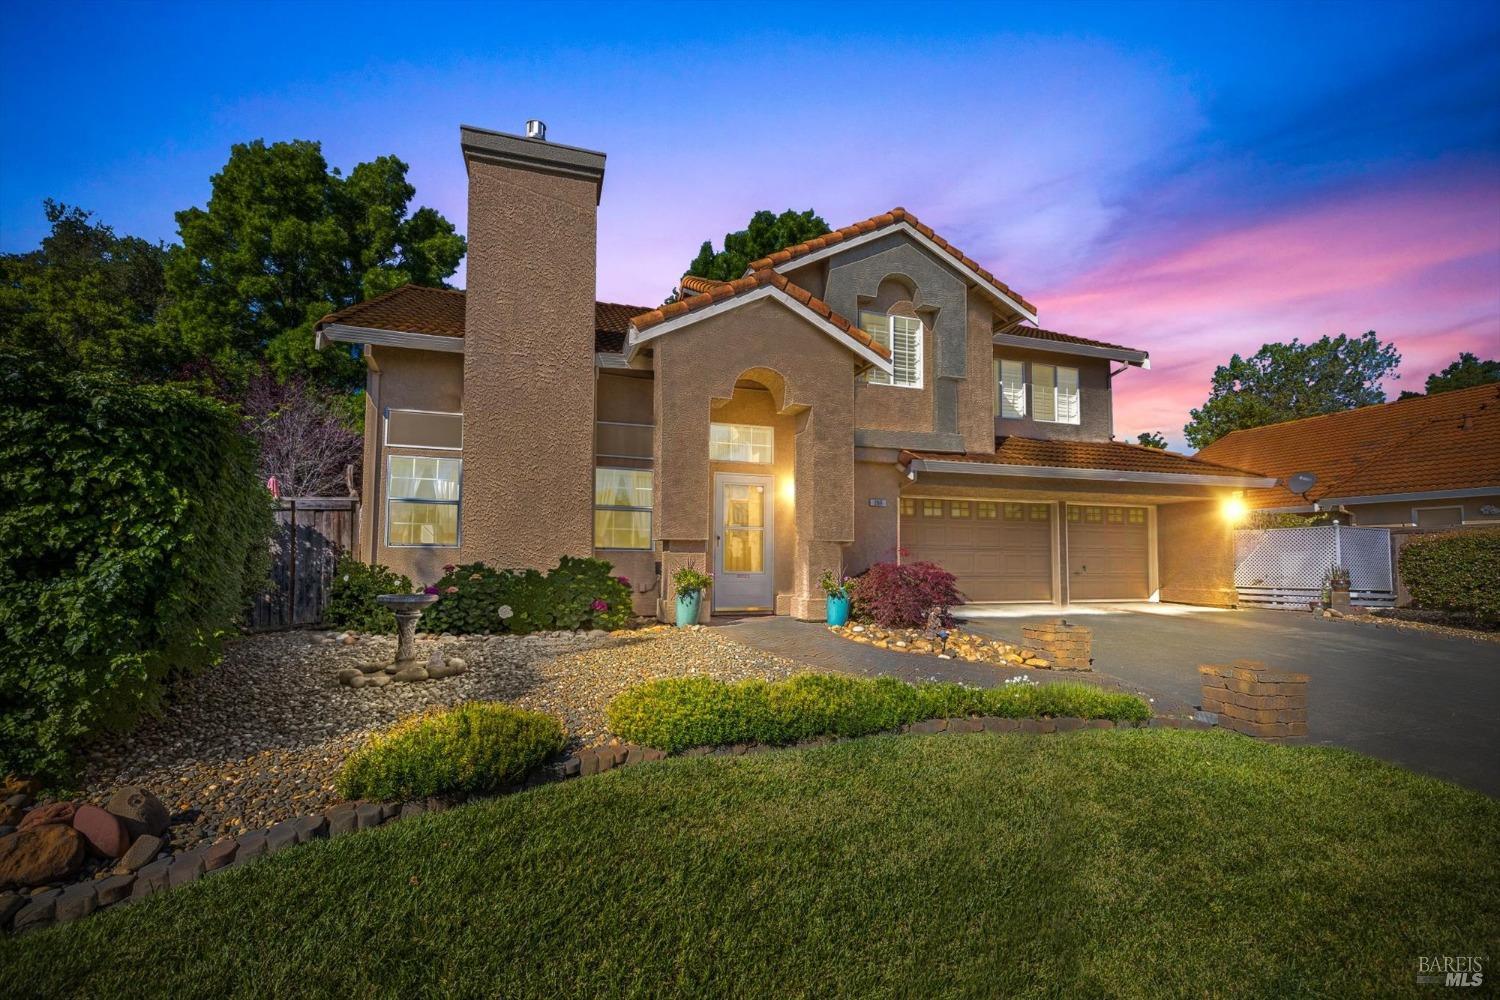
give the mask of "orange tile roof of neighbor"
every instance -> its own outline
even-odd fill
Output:
[[[1020,326],[1004,331],[1011,335],[1040,340],[1138,353],[1147,353],[1138,349],[1087,338],[1080,337],[1043,329]]]
[[[970,258],[903,208],[897,207],[887,212],[839,229],[819,237],[777,251],[766,257],[750,263],[749,269],[753,271],[776,267],[796,259],[856,237],[904,222],[1032,313],[1036,313],[1037,308],[982,266]]]
[[[996,454],[903,451],[899,461],[904,466],[914,459],[1038,467],[1233,477],[1259,476],[1257,473],[1168,451],[1115,441],[1096,442],[1034,439],[1014,436],[997,437]]]
[[[1314,500],[1494,487],[1500,493],[1500,383],[1429,395],[1229,433],[1198,452],[1198,458],[1255,469],[1281,479],[1298,472],[1312,472],[1319,478],[1308,498]],[[1257,507],[1301,506],[1308,502],[1283,487],[1248,492],[1246,501]]]

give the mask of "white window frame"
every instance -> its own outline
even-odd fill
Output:
[[[872,369],[865,374],[867,384],[904,388],[921,389],[924,384],[925,338],[925,323],[919,318],[880,313],[874,310],[860,310],[860,328],[864,329],[864,316],[885,317],[885,338],[882,342],[876,334],[866,330],[876,341],[890,351],[893,371],[889,374],[879,369]],[[896,337],[896,320],[916,324],[912,362],[914,381],[898,381],[894,371],[898,368]]]
[[[709,457],[711,461],[715,461],[754,465],[773,465],[775,460],[775,437],[774,426],[715,421],[710,424]],[[715,457],[714,452],[715,441],[713,439],[714,431],[716,427],[733,428],[744,428],[767,432],[769,440],[766,446],[767,452],[765,460],[724,458]],[[761,447],[755,444],[749,444],[748,447]]]
[[[996,394],[996,415],[1006,419],[1023,419],[1028,413],[1027,401],[1025,362],[1001,358],[994,358]],[[1013,398],[1006,399],[1006,368],[1011,368],[1016,378]],[[1015,412],[1007,412],[1008,403]]]
[[[1416,527],[1420,526],[1418,513],[1424,511],[1457,510],[1459,514],[1459,521],[1452,525],[1432,525],[1436,528],[1462,526],[1465,522],[1465,508],[1461,505],[1435,505],[1411,508],[1411,526]]]
[[[431,411],[400,407],[384,407],[382,413],[382,443],[387,447],[419,449],[429,451],[461,452],[463,439],[462,413],[451,411]],[[406,444],[398,442],[394,443],[389,440],[390,415],[397,412],[460,417],[460,443],[458,447],[447,446]]]
[[[1077,426],[1081,424],[1081,386],[1079,382],[1079,369],[1075,367],[1045,363],[1040,364],[1053,370],[1052,384],[1046,388],[1052,395],[1052,419],[1047,419],[1037,415],[1036,394],[1040,387],[1036,380],[1035,369],[1039,363],[1030,361],[1031,407],[1032,419],[1039,423],[1051,423]],[[1063,417],[1061,413],[1060,372],[1069,371],[1073,373],[1073,386],[1071,411],[1068,417]]]
[[[623,551],[638,552],[654,550],[654,520],[655,480],[654,469],[650,468],[605,466],[595,466],[595,495],[597,496],[597,477],[600,472],[617,472],[646,473],[651,477],[652,499],[652,506],[648,507],[615,505],[594,503],[593,510],[622,511],[636,513],[643,512],[647,513],[647,545],[642,547],[602,546],[594,545],[595,551]]]
[[[386,548],[455,548],[461,545],[462,531],[463,459],[445,455],[402,454],[387,454],[385,479],[381,489],[384,496],[384,540]],[[440,500],[392,495],[390,487],[391,479],[391,462],[396,459],[416,459],[429,458],[440,461],[450,461],[458,463],[458,476],[456,482],[458,490],[458,500]],[[391,542],[392,502],[424,504],[435,506],[451,506],[455,508],[455,539],[451,545],[446,543],[395,543]]]

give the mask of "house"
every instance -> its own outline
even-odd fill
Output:
[[[1265,511],[1300,513],[1334,510],[1346,513],[1346,522],[1361,526],[1430,527],[1500,525],[1500,384],[1490,384],[1233,432],[1197,452],[1198,459],[1255,470],[1284,479],[1302,471],[1316,475],[1316,485],[1300,496],[1284,485],[1246,491],[1247,505]]]
[[[952,570],[971,601],[1156,600],[1230,605],[1234,600],[1231,530],[1219,507],[1239,490],[1274,487],[1274,480],[1234,466],[1113,441],[1113,380],[1149,368],[1147,352],[1037,328],[1037,307],[902,208],[895,209],[759,260],[733,282],[682,278],[682,299],[653,309],[595,301],[596,215],[605,173],[604,153],[464,126],[460,143],[469,175],[467,292],[406,287],[331,314],[317,325],[318,346],[359,345],[369,369],[360,554],[425,582],[440,576],[444,564],[479,560],[500,567],[549,567],[565,554],[606,558],[632,581],[642,613],[669,613],[672,573],[691,564],[715,575],[707,612],[760,612],[822,618],[822,573],[856,573],[881,560],[932,560]]]

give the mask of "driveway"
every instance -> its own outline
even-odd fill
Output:
[[[1095,668],[1124,682],[1194,706],[1200,702],[1197,665],[1246,658],[1309,674],[1309,736],[1296,742],[1337,745],[1375,756],[1500,797],[1500,644],[1286,612],[1124,605],[1069,608],[1060,615],[1094,629]],[[1018,642],[1025,623],[1057,619],[1059,612],[1013,607],[976,608],[965,626],[984,635]]]

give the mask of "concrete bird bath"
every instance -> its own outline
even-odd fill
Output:
[[[398,594],[380,595],[375,598],[376,603],[392,611],[397,619],[398,631],[398,645],[395,660],[396,667],[415,661],[415,629],[424,609],[439,601],[438,594],[421,594]]]

